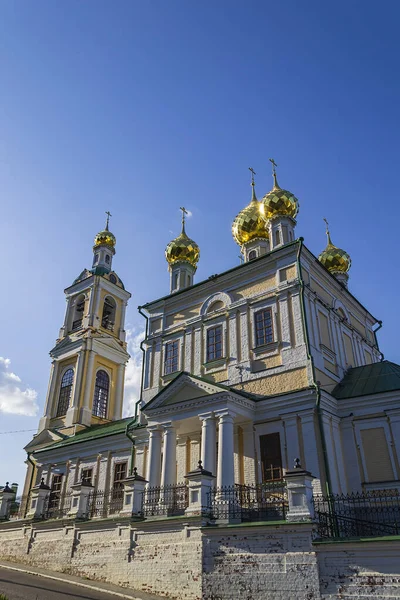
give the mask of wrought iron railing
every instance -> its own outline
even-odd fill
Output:
[[[43,511],[42,518],[47,519],[57,519],[66,517],[70,511],[72,502],[72,491],[67,491],[66,493],[62,494],[55,493],[51,492],[45,500],[43,507]]]
[[[189,503],[188,491],[188,487],[186,483],[180,483],[164,486],[153,486],[149,487],[143,492],[142,501],[142,514],[144,517],[159,516],[174,516],[183,515]]]
[[[88,501],[88,518],[105,518],[117,514],[122,510],[123,504],[124,493],[123,489],[114,489],[110,491],[95,490],[90,493]]]
[[[283,480],[277,482],[249,485],[236,484],[233,486],[211,488],[209,495],[208,506],[211,518],[216,520],[223,519],[234,519],[242,522],[259,521],[266,521],[285,520],[288,507],[286,484]]]
[[[333,495],[321,496],[315,495],[313,499],[318,536],[323,539],[332,538],[372,537],[394,535],[400,534],[400,494],[398,489],[388,489],[341,495]]]

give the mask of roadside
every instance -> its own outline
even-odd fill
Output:
[[[74,600],[75,598],[79,600],[111,600],[118,597],[130,600],[160,600],[160,596],[153,595],[124,588],[110,584],[84,579],[71,575],[64,574],[22,564],[0,561],[0,592],[8,596],[10,600],[34,600],[38,599],[43,600],[47,598],[56,600],[56,598]]]

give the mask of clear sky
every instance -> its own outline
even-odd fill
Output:
[[[0,8],[0,154],[2,270],[0,308],[0,481],[24,481],[23,448],[33,433],[3,433],[35,429],[44,404],[50,365],[49,354],[64,318],[64,290],[85,267],[91,267],[93,236],[103,227],[106,209],[112,211],[111,229],[118,238],[114,267],[132,294],[127,317],[134,360],[129,369],[126,410],[136,393],[139,357],[136,345],[144,324],[135,307],[169,292],[169,280],[164,254],[166,243],[179,232],[179,206],[185,205],[192,213],[186,229],[202,249],[196,281],[238,265],[239,250],[229,232],[233,218],[250,201],[249,166],[255,168],[257,196],[263,196],[272,186],[269,157],[276,158],[280,185],[292,191],[301,201],[296,233],[316,255],[325,247],[323,216],[330,221],[333,242],[349,251],[353,261],[348,288],[384,325],[378,337],[386,358],[400,362],[398,317],[399,271],[398,229],[400,214],[398,194],[400,78],[399,2],[292,0],[222,0],[199,2],[184,0],[117,0],[22,1],[2,0]]]

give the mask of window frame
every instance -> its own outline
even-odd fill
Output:
[[[223,341],[224,329],[222,324],[217,324],[210,327],[206,329],[206,362],[208,363],[220,360],[224,358],[224,345]],[[219,330],[219,341],[217,338],[216,330]],[[213,335],[214,339],[210,340],[211,335]],[[218,344],[220,346],[219,351],[217,349]],[[219,353],[217,356],[218,351]]]
[[[128,472],[128,461],[119,461],[114,463],[113,478],[113,491],[123,489],[122,481],[127,478]],[[118,473],[118,469],[123,467],[120,473]],[[119,475],[117,479],[117,474]]]
[[[81,474],[80,483],[84,483],[87,485],[92,485],[93,472],[93,468],[92,467],[88,467],[86,468],[82,468],[81,470]],[[88,472],[91,475],[87,475]]]
[[[164,375],[169,375],[175,373],[179,371],[179,354],[180,350],[179,345],[179,340],[172,340],[165,343],[164,352]],[[176,352],[172,351],[172,355],[169,357],[169,348],[171,347],[176,348]]]
[[[55,416],[56,418],[65,416],[69,408],[73,390],[75,377],[75,371],[72,365],[68,365],[64,370],[61,375],[60,380],[58,398],[57,407]],[[66,376],[71,370],[72,376],[71,383],[63,386],[63,381]],[[68,395],[67,400],[64,393],[61,403],[61,396],[63,391],[67,389],[69,387]],[[60,405],[63,408],[60,411]],[[65,404],[65,410],[63,409]]]
[[[109,373],[103,368],[99,368],[96,372],[95,383],[93,397],[92,411],[92,415],[98,418],[107,419],[109,404],[111,385],[111,378]],[[101,391],[102,390],[107,388],[103,387],[100,387],[97,382],[100,373],[104,373],[107,377],[108,384],[107,389],[107,394],[105,400],[99,396],[97,403],[96,400],[97,390]],[[100,412],[99,407],[103,407]],[[94,411],[96,407],[96,412]]]
[[[255,311],[253,316],[254,322],[254,343],[255,348],[259,348],[273,343],[275,338],[274,325],[274,321],[273,316],[272,307],[265,307]],[[270,325],[270,337],[266,333],[265,318],[262,319],[262,326],[260,329],[258,326],[258,316],[265,313],[269,313]],[[263,333],[262,342],[258,335],[261,330]]]

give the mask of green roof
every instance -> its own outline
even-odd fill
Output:
[[[38,450],[35,453],[61,448],[74,444],[88,441],[123,433],[126,429],[127,425],[133,422],[134,417],[129,417],[117,421],[113,421],[107,424],[95,425],[79,431],[73,436],[67,438],[59,442],[56,442]],[[57,431],[58,434],[62,435],[62,433]]]
[[[342,399],[400,390],[400,365],[386,360],[381,362],[350,369],[339,384],[337,384],[332,393],[335,398]]]

